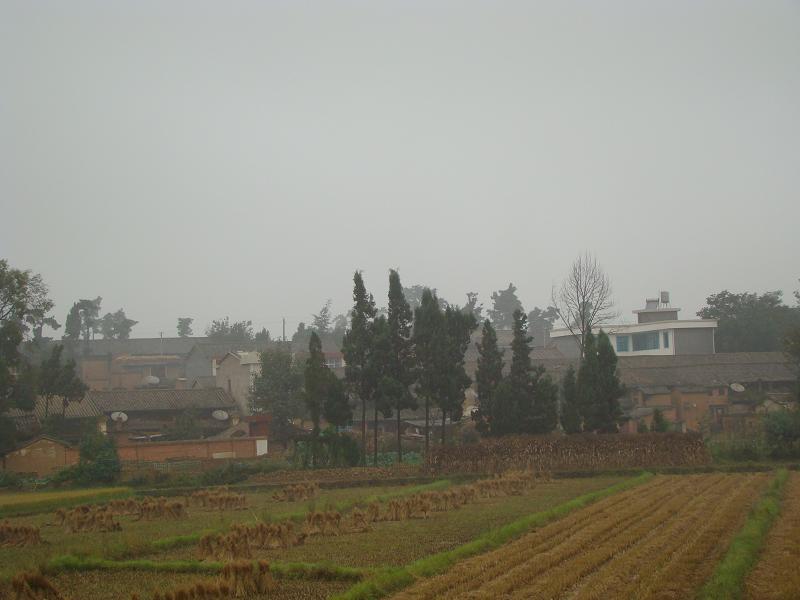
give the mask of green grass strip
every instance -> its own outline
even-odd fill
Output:
[[[363,505],[375,501],[386,502],[391,499],[403,497],[427,491],[432,491],[444,489],[452,485],[452,481],[445,479],[429,483],[412,486],[393,493],[381,495],[373,495],[363,499],[348,501],[330,505],[321,503],[327,509],[345,512],[358,505]],[[160,552],[197,543],[205,535],[212,533],[220,533],[228,530],[229,526],[213,530],[205,530],[189,534],[164,538],[152,542],[143,548],[139,553]],[[303,510],[276,514],[271,516],[273,521],[282,521],[287,520],[302,521],[306,516],[308,509]]]
[[[33,515],[53,511],[59,508],[68,508],[81,505],[98,503],[120,498],[126,498],[133,495],[133,491],[129,488],[115,488],[91,494],[47,498],[42,500],[33,500],[0,506],[0,518]]]
[[[783,493],[788,477],[788,470],[780,469],[758,503],[750,512],[743,526],[732,541],[725,555],[716,568],[711,578],[701,590],[698,596],[698,600],[734,600],[742,597],[744,581],[746,577],[758,561],[759,554],[769,531],[779,514]]]
[[[72,555],[64,555],[51,559],[45,566],[44,571],[50,573],[65,571],[89,571],[93,570],[114,571],[142,571],[155,572],[216,574],[222,570],[224,563],[211,561],[205,562],[194,560],[161,561],[145,560],[111,560],[94,557],[80,557]],[[358,581],[364,578],[366,571],[361,569],[337,566],[324,563],[301,563],[270,563],[270,570],[275,577],[286,579],[298,579],[336,581]]]
[[[535,528],[560,518],[576,510],[602,499],[645,483],[654,476],[650,473],[643,473],[638,476],[624,481],[604,489],[582,495],[547,510],[528,515],[499,528],[490,531],[475,539],[456,548],[423,558],[403,567],[383,569],[372,577],[355,585],[344,593],[334,597],[337,600],[375,600],[407,587],[420,578],[427,577],[442,573],[459,561],[491,550]]]

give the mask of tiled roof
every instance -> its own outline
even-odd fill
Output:
[[[68,403],[64,416],[68,419],[93,418],[100,416],[102,412],[94,402],[87,394],[81,401]],[[32,411],[24,411],[16,408],[10,409],[6,414],[14,420],[35,417],[40,423],[45,419],[47,404],[45,399],[41,396],[36,398],[36,403]],[[48,415],[60,415],[62,411],[62,402],[60,398],[50,399]]]
[[[118,411],[125,412],[170,410],[203,409],[211,410],[218,409],[233,410],[238,406],[235,401],[227,392],[220,388],[201,388],[197,389],[167,390],[157,389],[98,391],[89,391],[86,396],[96,404],[102,412],[107,413]]]

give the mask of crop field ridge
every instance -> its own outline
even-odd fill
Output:
[[[780,515],[767,536],[765,547],[762,552],[760,560],[745,582],[745,597],[752,600],[790,600],[800,595],[800,519],[800,473],[791,473],[785,489]]]
[[[712,474],[680,477],[659,477],[645,486],[627,491],[544,527],[487,554],[464,561],[440,576],[422,580],[394,597],[398,600],[446,598],[563,598],[578,599],[621,598],[690,598],[707,578],[769,478],[767,474],[745,475]]]

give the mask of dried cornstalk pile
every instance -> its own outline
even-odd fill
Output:
[[[100,505],[81,505],[70,510],[62,509],[55,510],[56,526],[63,526],[66,532],[75,533],[96,531],[103,532],[120,531],[122,528],[119,522],[114,519],[115,514],[108,506]]]
[[[766,539],[761,558],[744,584],[747,597],[753,599],[773,600],[793,598],[800,594],[800,531],[800,474],[791,473],[781,505],[781,513]]]
[[[397,596],[395,600],[447,598],[504,598],[517,599],[542,598],[601,599],[613,598],[692,597],[710,574],[767,481],[767,475],[714,475],[659,477],[647,484],[607,498],[537,530],[492,552],[459,563],[445,574],[418,583]]]
[[[246,495],[234,492],[229,492],[225,487],[220,489],[200,490],[187,497],[187,504],[194,503],[203,508],[213,510],[230,510],[228,509],[242,510],[247,508],[246,499]]]
[[[262,560],[255,564],[249,561],[230,562],[224,566],[218,579],[214,580],[201,580],[193,584],[179,587],[164,593],[156,592],[152,595],[152,600],[200,600],[220,598],[239,598],[267,594],[274,588],[274,580],[271,575],[269,563]],[[131,600],[140,600],[140,596],[132,593]]]
[[[25,525],[14,525],[7,521],[3,521],[0,525],[0,547],[13,547],[31,545],[35,545],[42,542],[39,529],[38,527]]]
[[[16,600],[65,600],[65,598],[44,576],[38,573],[24,572],[15,576],[12,580],[11,584],[14,591]]]
[[[299,500],[306,500],[315,497],[319,491],[319,485],[315,482],[305,482],[301,483],[290,485],[272,495],[274,499],[280,501],[287,501],[291,502]]]
[[[616,434],[602,435],[586,434],[563,436],[514,436],[485,439],[476,444],[459,446],[437,446],[427,456],[427,469],[437,474],[458,473],[497,473],[513,469],[523,469],[537,471],[598,470],[621,468],[645,468],[659,466],[681,466],[702,465],[710,463],[710,456],[700,436],[695,434],[669,433],[647,434]]]

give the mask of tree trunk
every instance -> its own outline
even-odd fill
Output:
[[[366,447],[367,439],[366,412],[366,398],[362,398],[362,460],[361,462],[362,466],[366,467],[366,455],[367,451]]]
[[[398,459],[398,463],[402,463],[402,452],[401,429],[401,415],[400,410],[398,405],[397,416],[397,441]]]
[[[425,454],[427,458],[429,448],[429,399],[426,395],[425,402]]]
[[[442,445],[444,446],[446,439],[446,425],[445,427],[446,411],[442,409]]]
[[[373,454],[374,466],[378,467],[378,412],[377,401],[376,403],[374,413],[374,449]]]

